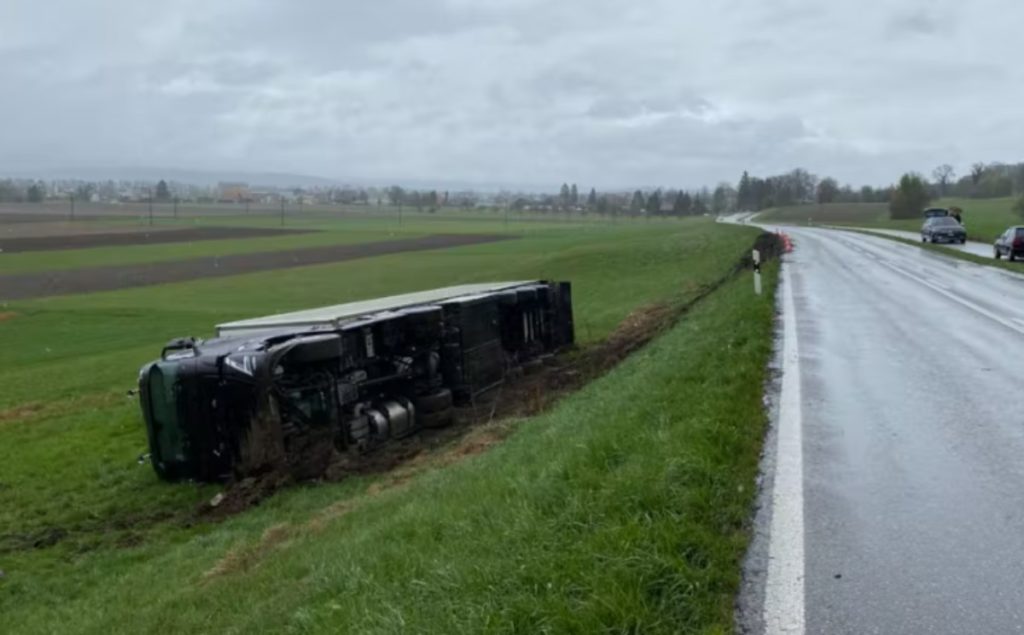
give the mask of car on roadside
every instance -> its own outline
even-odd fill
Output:
[[[994,258],[999,259],[1005,255],[1009,261],[1013,261],[1020,257],[1024,257],[1024,226],[1012,226],[997,238],[994,243]]]
[[[953,218],[948,216],[934,216],[926,219],[921,229],[921,236],[922,242],[940,243],[941,242],[958,243],[962,244],[966,242],[967,235],[964,227]]]

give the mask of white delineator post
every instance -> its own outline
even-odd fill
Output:
[[[752,252],[752,259],[754,267],[754,290],[757,295],[761,295],[762,291],[762,286],[760,264],[760,252],[755,248]]]

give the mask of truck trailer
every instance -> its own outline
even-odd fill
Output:
[[[225,481],[277,471],[299,479],[318,477],[339,454],[362,455],[388,442],[452,423],[455,407],[471,403],[504,382],[511,372],[574,344],[571,286],[568,282],[522,281],[462,285],[217,325],[215,338],[176,338],[163,347],[160,358],[142,367],[139,377],[140,404],[147,432],[151,463],[159,477],[166,480]]]

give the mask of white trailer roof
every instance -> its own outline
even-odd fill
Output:
[[[252,333],[287,327],[328,326],[337,326],[361,317],[386,311],[417,305],[434,303],[458,297],[477,295],[537,283],[537,281],[516,281],[469,284],[447,287],[362,301],[238,321],[221,324],[216,327],[218,335]]]

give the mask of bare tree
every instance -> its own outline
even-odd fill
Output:
[[[941,196],[945,196],[947,191],[947,186],[955,177],[955,172],[953,166],[946,164],[942,164],[934,169],[932,174],[939,186]]]
[[[987,166],[983,162],[978,162],[971,165],[971,180],[973,185],[977,186],[986,170]]]

